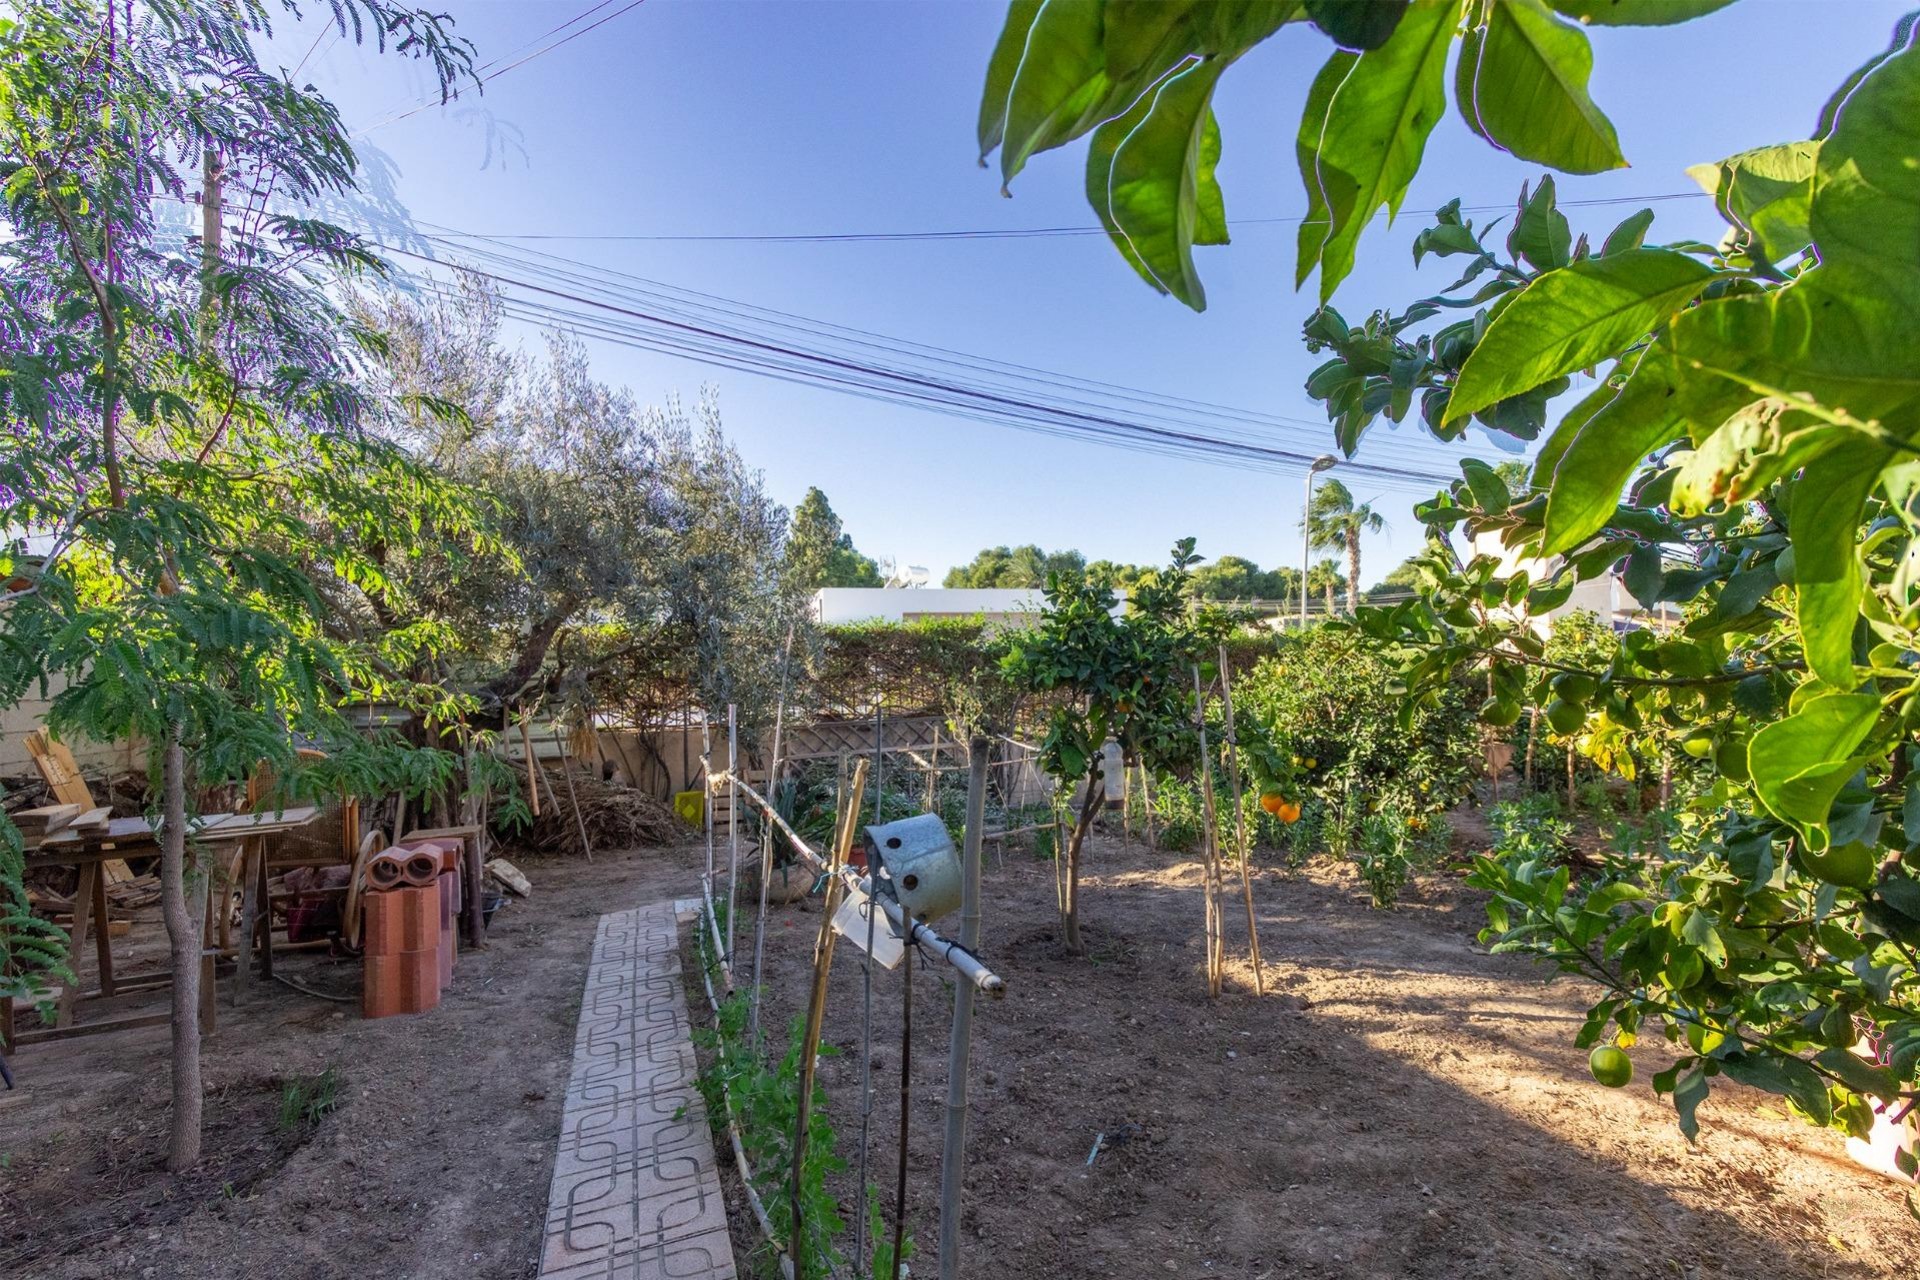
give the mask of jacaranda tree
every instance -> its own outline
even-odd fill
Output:
[[[262,68],[255,47],[279,6],[256,0],[43,0],[0,20],[0,175],[6,230],[0,248],[0,530],[32,553],[6,552],[0,576],[24,581],[0,614],[0,705],[38,688],[56,690],[49,721],[55,734],[146,743],[160,791],[163,908],[173,957],[172,1167],[198,1160],[201,1110],[196,991],[207,878],[188,824],[199,789],[243,778],[264,760],[291,794],[343,786],[421,790],[447,784],[456,757],[354,732],[342,710],[351,703],[394,702],[446,726],[461,710],[438,689],[396,676],[440,638],[427,629],[362,635],[330,626],[319,583],[379,596],[390,588],[385,564],[433,545],[437,553],[484,537],[476,504],[375,433],[391,406],[363,390],[360,361],[380,351],[381,336],[348,320],[329,288],[339,277],[378,274],[384,266],[354,235],[321,221],[267,210],[351,192],[356,161],[335,108],[287,74]],[[331,18],[341,32],[426,63],[444,90],[469,73],[471,53],[442,17],[378,0],[334,0]],[[13,956],[12,994],[35,996],[51,954],[44,948]],[[0,893],[21,904],[18,832],[0,822],[7,855]],[[309,743],[330,753],[316,765],[295,754]]]

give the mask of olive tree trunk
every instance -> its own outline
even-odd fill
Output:
[[[202,1122],[202,1090],[199,1013],[200,991],[201,910],[196,908],[205,887],[204,878],[188,865],[189,845],[186,828],[186,765],[179,724],[171,727],[164,751],[161,868],[162,911],[170,945],[172,981],[171,1031],[172,1035],[171,1128],[168,1167],[177,1172],[193,1167],[200,1158]],[[242,956],[247,954],[247,940],[242,940]]]

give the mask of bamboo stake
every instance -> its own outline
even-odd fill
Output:
[[[711,801],[713,792],[710,730],[706,714],[703,709],[701,727],[702,745],[699,759],[702,780],[703,822],[705,841],[705,861],[704,878],[710,886],[716,867],[716,859],[714,837],[714,826]],[[724,957],[730,965],[731,957]]]
[[[1151,787],[1151,775],[1144,760],[1140,766],[1143,801],[1145,812],[1146,841],[1149,848],[1157,848],[1157,837]]]
[[[1232,786],[1236,823],[1236,840],[1249,934],[1250,955],[1254,969],[1257,995],[1264,995],[1264,980],[1251,883],[1250,858],[1251,851],[1246,828],[1243,791],[1237,752],[1237,738],[1226,645],[1220,645],[1220,676],[1222,685],[1229,769]]]
[[[536,772],[537,767],[529,727],[529,716],[523,713],[519,726],[526,766],[531,813],[536,818],[542,813],[539,785]],[[396,831],[396,836],[403,833]]]
[[[800,1247],[804,1236],[802,1185],[818,1053],[836,931],[832,927],[832,918],[839,905],[842,881],[838,871],[847,861],[856,828],[869,762],[864,758],[858,759],[831,853],[827,886],[815,956],[815,969],[800,1051],[797,1114],[790,1177],[791,1232],[787,1246],[798,1280],[806,1280],[807,1260]]]
[[[559,732],[558,722],[554,721],[551,726],[553,738],[560,753],[559,765],[567,790],[577,829],[587,861],[593,863],[593,851],[585,826],[568,762],[567,747]]]
[[[1222,933],[1217,888],[1219,882],[1216,819],[1212,782],[1211,761],[1204,718],[1204,700],[1198,664],[1193,669],[1200,752],[1200,772],[1203,803],[1206,913],[1208,967],[1208,995],[1217,998],[1221,993],[1221,973],[1223,965]]]
[[[949,1052],[946,1112],[941,1164],[939,1247],[939,1280],[957,1280],[959,1269],[960,1202],[964,1176],[969,1071],[974,993],[972,985],[963,983],[956,986]],[[960,946],[970,952],[978,947],[980,932],[980,890],[989,740],[976,734],[969,741],[970,769],[963,844],[962,891]]]

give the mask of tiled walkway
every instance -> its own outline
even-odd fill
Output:
[[[726,1217],[705,1110],[694,1083],[697,1070],[680,973],[676,919],[672,905],[664,902],[601,917],[588,971],[551,1190],[540,1277],[548,1280],[735,1280]]]

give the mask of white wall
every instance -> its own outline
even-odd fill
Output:
[[[824,624],[882,621],[898,622],[933,617],[969,617],[984,615],[995,621],[1019,621],[1045,607],[1043,594],[1039,589],[823,588],[815,593],[815,617]]]
[[[25,748],[25,735],[43,725],[49,702],[31,695],[15,707],[0,707],[0,778],[25,776],[37,779],[39,775]],[[102,745],[82,740],[66,742],[78,762],[87,772],[116,773],[145,767],[145,758],[129,744]],[[49,694],[58,694],[58,685],[49,689]]]

